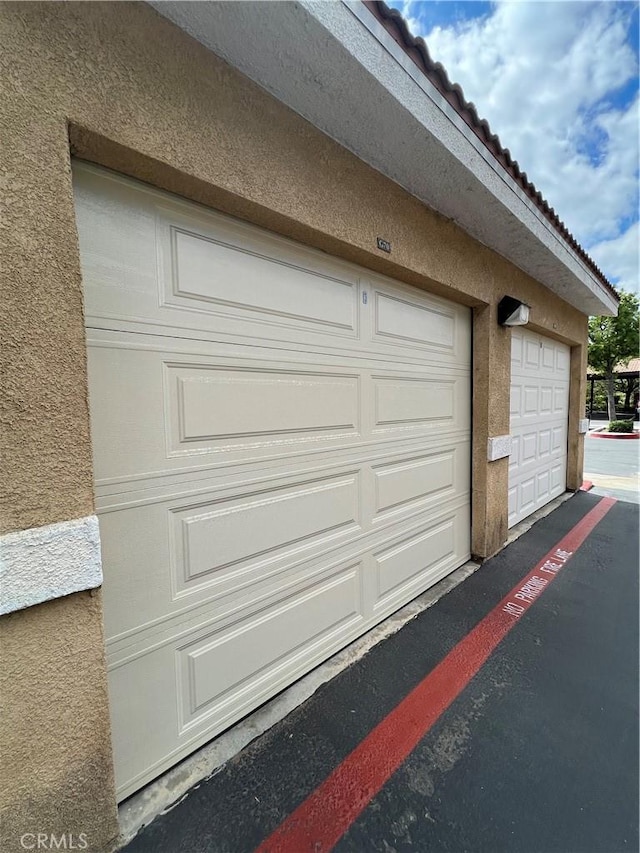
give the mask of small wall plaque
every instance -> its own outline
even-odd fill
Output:
[[[377,248],[387,253],[391,253],[391,243],[388,241],[380,237],[377,237]]]
[[[487,454],[488,461],[495,461],[509,456],[512,451],[512,435],[503,435],[488,439]]]

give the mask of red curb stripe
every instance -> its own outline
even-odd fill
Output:
[[[364,739],[332,772],[308,798],[261,844],[255,853],[328,853],[443,713],[475,675],[496,647],[561,569],[615,503],[615,499],[603,498],[524,578],[518,585],[451,650],[447,655]]]
[[[579,490],[582,491],[588,491],[593,488],[593,483],[592,481],[588,481],[584,480]]]
[[[626,433],[617,433],[597,432],[593,432],[589,433],[588,438],[611,439],[616,440],[619,439],[640,439],[640,432]]]

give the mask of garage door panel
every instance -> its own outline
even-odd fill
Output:
[[[145,307],[153,301],[158,304],[158,253],[156,239],[157,225],[155,211],[142,194],[127,183],[105,171],[99,173],[89,168],[75,166],[74,171],[74,196],[78,234],[81,248],[81,259],[86,318],[93,316],[122,318],[129,317],[145,317]]]
[[[454,515],[434,528],[412,535],[406,540],[375,554],[377,589],[377,603],[385,600],[389,594],[413,579],[419,573],[430,570],[434,564],[452,555],[454,551],[454,540],[453,531]]]
[[[268,577],[264,577],[228,594],[199,598],[188,607],[181,607],[170,619],[163,613],[155,621],[136,625],[118,635],[114,634],[113,612],[107,616],[107,645],[110,667],[118,668],[167,645],[186,646],[199,637],[225,631],[238,623],[252,619],[254,615],[277,605],[304,590],[317,586],[351,566],[362,564],[362,614],[370,620],[376,603],[377,595],[371,554],[394,550],[423,537],[424,533],[453,520],[455,548],[445,561],[449,571],[469,556],[464,528],[468,520],[468,500],[449,504],[446,509],[375,534],[368,540],[353,541],[349,546],[318,553]],[[444,563],[436,564],[433,548],[422,566],[422,578],[416,578],[420,583]],[[105,589],[105,597],[113,599],[113,584]],[[405,573],[393,586],[397,587],[408,578]],[[437,581],[428,578],[424,589]]]
[[[522,413],[523,417],[532,416],[537,416],[539,407],[539,389],[535,386],[525,386],[523,389],[523,399],[524,403]]]
[[[552,465],[550,469],[550,486],[551,490],[554,495],[561,493],[564,489],[565,468],[566,466],[563,460],[562,462]]]
[[[512,446],[511,453],[509,457],[509,474],[511,479],[512,473],[512,469],[516,469],[519,465],[521,460],[521,453],[520,451],[521,439],[520,435],[512,433]]]
[[[570,352],[569,347],[557,346],[555,351],[556,357],[555,371],[559,377],[565,377],[569,375],[570,367]]]
[[[299,590],[286,599],[265,602],[264,607],[238,619],[180,636],[143,654],[127,658],[125,663],[111,668],[109,676],[115,751],[122,758],[116,765],[116,785],[124,798],[137,789],[143,781],[158,774],[229,726],[235,720],[280,691],[297,677],[341,648],[361,633],[365,624],[362,615],[361,565],[345,564],[330,577]],[[295,642],[287,645],[287,635]],[[174,695],[177,701],[166,701]]]
[[[415,302],[408,299],[375,291],[374,322],[374,336],[379,336],[385,339],[384,343],[393,342],[405,346],[409,343],[430,349],[441,349],[453,351],[455,344],[455,312],[450,308],[446,309]]]
[[[158,634],[158,643],[110,644],[110,682],[114,705],[115,750],[123,756],[116,769],[120,796],[126,796],[152,775],[156,775],[290,683],[292,679],[322,660],[447,574],[468,556],[460,547],[460,534],[469,526],[468,503],[453,512],[437,514],[436,520],[393,538],[390,545],[367,552],[362,561],[348,560],[313,581],[295,585],[248,607],[244,612],[227,613],[216,619],[203,620],[190,631],[179,624],[174,635]],[[130,731],[143,731],[151,718],[162,731],[163,760],[153,762],[159,752],[157,738],[131,738]],[[202,675],[207,676],[207,664],[217,670],[218,680],[211,675],[196,689],[198,674],[188,657],[195,654]],[[295,625],[297,645],[288,649],[281,643],[291,629],[282,614]],[[166,700],[177,688],[178,706]],[[373,559],[382,562],[379,576]],[[272,647],[270,631],[278,642]],[[131,693],[137,696],[135,704],[130,702]],[[249,642],[259,634],[261,642]]]
[[[431,296],[409,288],[386,282],[383,289],[376,285],[376,278],[370,277],[373,294],[373,310],[371,314],[371,343],[382,351],[392,352],[396,349],[410,353],[413,360],[421,356],[441,361],[459,360],[465,362],[470,359],[470,343],[466,322],[466,310],[449,302]]]
[[[212,482],[196,496],[176,497],[170,487],[152,497],[145,491],[102,498],[98,500],[102,538],[103,559],[110,569],[105,579],[105,625],[108,638],[123,638],[131,631],[149,629],[155,624],[181,617],[190,608],[204,603],[213,612],[216,602],[244,590],[287,581],[292,577],[314,571],[314,560],[350,548],[355,556],[363,554],[392,531],[415,526],[420,520],[451,508],[456,510],[469,499],[469,443],[463,438],[440,447],[433,446],[418,456],[399,452],[375,456],[355,469],[343,466],[313,477],[288,474],[269,481],[239,486],[231,476]]]
[[[516,337],[512,338],[512,376],[531,379],[540,378],[552,383],[555,378],[563,382],[567,380],[569,363],[568,346],[550,341],[537,334],[535,340],[523,339]],[[528,336],[536,333],[527,332]],[[516,335],[515,330],[512,334]]]
[[[541,386],[540,391],[539,414],[548,416],[551,415],[553,408],[553,402],[554,392],[552,387],[548,386]]]
[[[216,211],[148,188],[146,201],[137,200],[154,211],[165,272],[174,292],[180,289],[179,277],[170,271],[182,263],[210,288],[215,298],[234,303],[240,311],[252,310],[254,300],[267,307],[278,302],[282,296],[277,279],[287,275],[287,267],[306,275],[319,277],[320,292],[327,294],[328,306],[351,305],[356,297],[352,288],[358,281],[363,270],[355,266],[343,263],[330,255]],[[311,300],[308,306],[301,306],[300,316],[317,317],[309,308],[314,304],[314,282],[310,279],[297,277],[299,291],[305,292],[309,289]],[[248,291],[218,290],[229,276],[218,275],[216,271],[227,272],[232,279],[238,278],[241,287],[249,286]],[[180,232],[189,237],[178,258],[176,242],[171,235]],[[193,265],[190,255],[194,250],[194,240],[205,255],[195,253],[198,263]],[[130,187],[130,182],[115,175],[114,180]],[[285,292],[292,298],[299,299],[293,287]],[[121,187],[115,189],[116,198],[120,195]],[[219,265],[218,254],[226,260]],[[212,277],[207,270],[216,272]],[[103,176],[98,174],[98,184]]]
[[[415,373],[403,376],[396,374],[373,374],[371,381],[373,388],[373,412],[369,421],[374,438],[417,432],[426,435],[445,432],[449,434],[464,429],[470,418],[470,376],[440,375],[434,371],[429,377]]]
[[[228,226],[197,234],[195,223],[186,224],[182,228],[171,222],[166,214],[160,238],[164,256],[161,288],[164,294],[163,304],[174,308],[226,314],[236,313],[242,316],[258,315],[262,322],[287,323],[302,326],[313,324],[330,327],[333,333],[357,333],[358,303],[357,279],[347,280],[335,278],[305,264],[304,253],[287,248],[286,253],[282,253],[283,243],[275,239],[271,245],[256,245],[253,252],[247,244],[246,229],[241,226],[233,229]],[[273,257],[273,248],[279,250],[280,257]]]
[[[469,500],[470,449],[468,439],[461,438],[454,442],[449,440],[439,445],[434,442],[418,455],[406,455],[390,457],[388,462],[365,467],[365,476],[363,480],[363,491],[373,497],[371,525],[374,530],[397,527],[405,522],[412,523],[416,520],[432,517],[450,508],[458,508]]]
[[[134,507],[100,514],[103,558],[110,568],[109,578],[105,578],[105,627],[108,640],[121,641],[145,631],[162,632],[169,624],[187,622],[192,618],[213,619],[228,609],[230,595],[243,607],[263,590],[271,590],[316,573],[316,561],[337,552],[342,553],[350,541],[357,553],[364,548],[355,535],[360,528],[357,523],[339,524],[329,531],[322,531],[323,523],[346,519],[357,511],[356,500],[347,495],[338,510],[324,509],[324,520],[307,515],[292,533],[286,527],[288,512],[278,519],[276,531],[259,530],[263,551],[251,552],[260,547],[247,537],[248,529],[237,542],[232,537],[235,527],[224,528],[225,516],[207,520],[194,549],[184,525],[197,515],[197,508],[183,508],[170,501]],[[221,553],[213,535],[221,527],[228,550]],[[211,504],[215,505],[217,495],[213,492]],[[131,565],[137,568],[132,578]],[[303,535],[296,541],[295,532]],[[229,555],[238,559],[228,562]]]
[[[538,434],[538,459],[547,456],[551,453],[551,448],[552,438],[550,429],[541,429]]]
[[[190,353],[179,354],[168,339],[159,338],[153,345],[133,334],[113,342],[105,332],[91,335],[88,365],[91,388],[101,387],[101,394],[92,398],[95,479],[98,486],[195,469],[281,458],[296,452],[329,451],[354,445],[359,439],[362,371],[352,373],[306,363],[274,361],[267,367],[264,360],[234,358],[228,347],[225,356],[206,356],[206,344],[197,363]]]
[[[519,486],[511,486],[508,490],[508,524],[510,528],[514,524],[517,516],[518,502],[518,492]]]
[[[522,370],[524,347],[524,341],[521,336],[512,331],[511,344],[511,372],[512,376],[517,375]]]
[[[395,461],[374,468],[376,501],[375,510],[378,515],[390,509],[396,509],[410,502],[423,500],[436,494],[442,496],[447,493],[453,494],[454,486],[454,449],[421,456],[409,460]]]
[[[567,441],[567,429],[565,424],[552,427],[552,452],[564,455]]]
[[[357,539],[342,547],[318,548],[275,561],[263,571],[241,573],[218,584],[203,585],[198,593],[195,589],[179,599],[174,596],[170,584],[164,584],[158,593],[149,592],[149,604],[144,611],[147,621],[140,617],[140,611],[145,605],[142,599],[137,601],[138,621],[133,618],[133,607],[129,605],[122,617],[115,613],[113,607],[105,607],[105,625],[110,665],[119,666],[168,644],[188,645],[194,637],[224,630],[305,590],[319,585],[348,566],[360,564],[368,552],[361,539]],[[366,589],[366,576],[363,574],[367,603],[365,609],[370,611],[370,590]],[[113,584],[105,588],[105,594],[113,599]],[[374,544],[384,541],[384,534],[374,538]],[[114,631],[118,624],[124,628],[119,634]]]
[[[291,661],[308,655],[311,646],[326,642],[330,636],[363,619],[361,564],[345,568],[338,574],[238,623],[222,631],[215,631],[178,649],[183,713],[180,729],[187,728],[207,714],[223,712],[225,707],[236,703],[244,693],[251,695]]]
[[[542,427],[537,430],[528,425],[520,434],[512,437],[512,451],[510,457],[510,465],[518,468],[522,472],[544,461],[557,460],[566,456],[566,428],[562,425],[547,427]]]
[[[510,526],[541,507],[565,491],[566,461],[563,457],[560,461],[551,463],[541,471],[532,470],[521,479],[519,483],[509,488],[509,512]]]
[[[419,423],[426,424],[436,421],[454,423],[454,381],[421,380],[414,378],[386,378],[374,375],[373,380],[375,391],[375,406],[374,427],[381,427]]]
[[[522,437],[521,450],[520,464],[524,465],[536,459],[537,433],[533,432],[529,433],[525,433]]]
[[[521,386],[512,384],[510,391],[510,415],[520,415],[522,411],[522,390]]]
[[[545,370],[554,370],[555,364],[556,348],[551,344],[544,341],[541,350],[541,367]]]
[[[538,340],[525,339],[524,346],[524,356],[523,367],[525,371],[538,372],[540,365],[541,346],[539,344]]]
[[[240,369],[231,370],[217,365],[187,365],[164,362],[169,387],[167,401],[171,409],[171,453],[189,452],[194,442],[217,442],[240,437],[247,438],[313,432],[356,431],[358,427],[359,379],[357,375],[323,374],[300,370],[265,369],[260,370]]]
[[[513,329],[512,334],[511,418],[512,450],[509,463],[509,527],[513,525],[564,491],[566,470],[569,385],[569,348],[557,342],[524,329]]]
[[[546,469],[537,474],[536,493],[536,500],[542,500],[549,499],[550,487],[550,471]]]
[[[201,330],[256,336],[256,323],[263,326],[263,337],[287,338],[304,342],[308,335],[358,337],[359,273],[355,268],[334,261],[330,256],[189,203],[176,201],[169,207],[163,203],[164,194],[136,186],[116,175],[77,165],[74,169],[74,191],[79,235],[83,250],[81,258],[88,325],[93,325],[92,319],[138,320],[181,329],[186,335]]]
[[[519,510],[526,512],[535,509],[536,490],[535,488],[536,480],[535,475],[525,478],[520,485],[519,506]]]
[[[455,510],[439,514],[428,524],[395,538],[383,548],[373,551],[373,560],[375,575],[375,594],[374,613],[380,616],[391,612],[450,573],[452,566],[459,565],[464,556],[461,552],[459,544],[461,536],[470,523],[468,504]]]
[[[567,387],[566,386],[556,386],[553,390],[554,399],[553,406],[553,411],[554,415],[561,415],[564,422],[564,416],[566,413],[566,401]]]
[[[470,402],[468,374],[444,376],[415,367],[404,371],[373,372],[359,364],[334,366],[279,360],[282,353],[267,353],[263,359],[240,357],[231,346],[218,347],[201,342],[198,361],[191,352],[180,352],[180,343],[169,339],[134,335],[93,331],[89,337],[88,365],[90,389],[101,388],[100,395],[91,394],[94,473],[97,485],[129,489],[133,482],[147,478],[247,464],[252,466],[308,454],[326,454],[360,447],[364,442],[395,441],[403,437],[415,437],[468,432]],[[207,355],[220,349],[225,355]]]
[[[358,339],[363,351],[383,354],[386,359],[432,362],[449,365],[452,361],[469,363],[468,309],[334,259],[323,253],[188,202],[172,198],[167,205],[168,196],[108,172],[76,163],[74,167],[74,189],[81,254],[86,319],[88,328],[124,328],[158,334],[169,328],[172,335],[195,339],[255,341],[256,336],[279,345],[293,344],[310,349],[343,351]],[[383,301],[378,321],[377,302],[377,293]]]
[[[114,769],[119,796],[124,798],[178,760],[172,756],[179,754],[181,745],[177,741],[176,734],[178,730],[178,706],[175,700],[177,679],[176,675],[175,652],[168,644],[146,654],[127,661],[126,665],[115,666],[110,662],[108,678],[111,720],[111,735],[113,751],[116,757]],[[167,732],[172,732],[170,757],[167,756]]]
[[[470,551],[470,310],[241,222],[92,167],[73,166],[85,301],[94,471],[104,570],[104,610],[118,796],[123,798],[236,721],[463,563]]]
[[[246,565],[257,558],[270,559],[295,545],[298,550],[322,535],[325,544],[329,535],[347,527],[352,531],[360,529],[360,509],[358,472],[344,476],[324,478],[289,487],[238,496],[229,501],[219,501],[171,510],[172,528],[176,545],[176,594],[214,575],[221,579],[227,569]]]

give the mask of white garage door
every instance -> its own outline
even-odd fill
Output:
[[[127,796],[463,563],[469,555],[470,318],[467,310],[229,218],[80,163],[74,177],[84,285],[96,495],[103,549],[105,618],[118,796]]]
[[[513,440],[509,471],[509,527],[514,525],[565,491],[566,485],[567,439],[570,369],[570,350],[567,346],[524,329],[514,328],[512,332],[510,430]]]

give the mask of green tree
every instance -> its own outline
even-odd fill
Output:
[[[614,369],[616,365],[638,356],[640,344],[639,313],[639,304],[636,296],[626,292],[621,295],[617,317],[593,317],[589,319],[589,365],[605,377],[607,392],[608,414],[610,420],[616,420],[615,399],[615,380]]]

